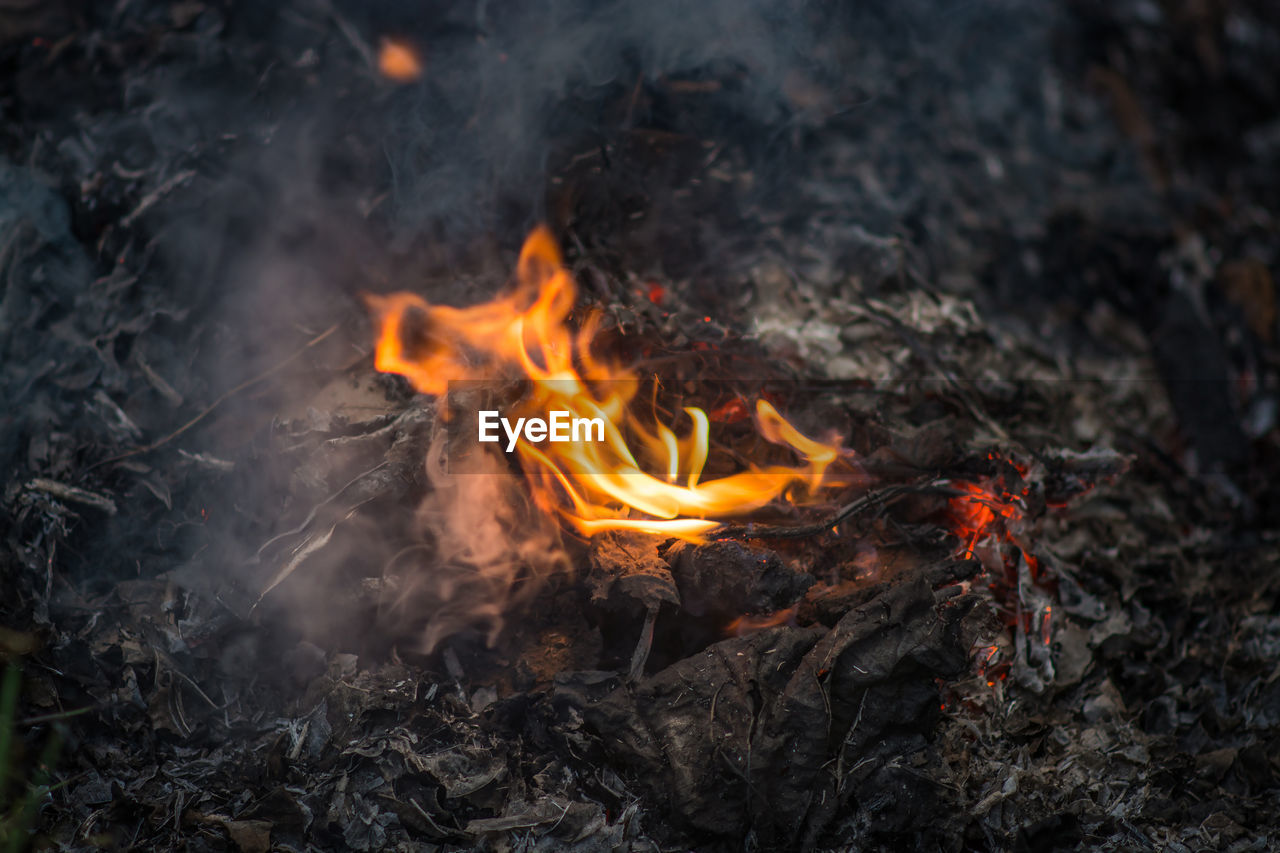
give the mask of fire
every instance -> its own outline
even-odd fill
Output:
[[[422,63],[416,52],[407,43],[393,39],[384,39],[381,44],[378,59],[378,70],[382,75],[391,80],[403,83],[411,82],[419,78],[423,72]]]
[[[724,519],[749,513],[782,496],[794,499],[817,492],[830,465],[842,454],[838,444],[819,442],[801,433],[765,399],[755,402],[754,419],[761,437],[791,451],[804,461],[796,465],[764,465],[716,479],[703,479],[710,451],[710,418],[700,407],[684,408],[689,424],[682,435],[654,415],[652,422],[635,411],[641,377],[624,366],[606,363],[591,347],[599,327],[599,313],[591,313],[575,332],[569,321],[576,302],[576,288],[549,230],[541,227],[532,232],[521,250],[512,291],[487,303],[463,308],[434,305],[411,293],[366,297],[381,327],[374,358],[377,370],[402,375],[420,392],[443,398],[452,380],[527,380],[530,390],[515,414],[544,417],[552,411],[564,411],[575,417],[604,420],[604,441],[536,444],[520,438],[515,447],[541,506],[561,513],[576,530],[587,536],[606,530],[635,530],[697,541],[720,525]]]
[[[956,556],[974,559],[982,542],[1013,546],[1006,553],[1007,557],[997,563],[993,555],[984,556],[982,578],[1008,623],[1048,647],[1052,640],[1052,607],[1045,603],[1041,609],[1031,598],[1030,586],[1046,581],[1037,557],[1031,553],[1022,538],[1027,520],[1027,507],[1024,499],[1031,493],[1026,486],[1016,495],[1003,486],[1001,477],[979,483],[956,480],[949,485],[959,493],[949,500],[949,512],[952,532],[964,542]],[[977,671],[988,687],[995,688],[1008,676],[1011,662],[1002,660],[999,645],[989,645],[980,649],[975,661]],[[1024,478],[1029,470],[1011,460],[1005,460]],[[1018,561],[1019,556],[1027,571],[1024,578]]]
[[[731,621],[725,628],[725,633],[730,636],[740,637],[745,636],[773,627],[796,624],[796,614],[798,610],[798,605],[771,613],[760,615],[746,615],[740,616]]]
[[[963,493],[951,499],[950,508],[954,525],[953,532],[967,543],[962,555],[972,557],[976,546],[980,541],[993,534],[1008,535],[996,529],[997,518],[1011,520],[1021,518],[1021,513],[1015,505],[991,491],[971,482],[960,481],[952,483],[952,487]]]
[[[1018,540],[1014,531],[1025,518],[1025,499],[1031,492],[1025,485],[1017,496],[993,480],[982,485],[966,481],[952,481],[951,486],[959,493],[949,501],[949,509],[953,533],[966,543],[959,556],[972,558],[979,543],[989,538],[1010,543],[1016,546],[1033,572],[1038,571],[1038,562]],[[1013,459],[1000,459],[996,452],[988,453],[988,459],[1005,463],[1023,479],[1029,474],[1029,468]]]

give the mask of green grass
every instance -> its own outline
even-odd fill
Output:
[[[58,786],[50,787],[52,771],[61,751],[63,739],[59,725],[55,723],[42,749],[34,770],[28,775],[19,773],[14,760],[14,736],[18,722],[16,717],[21,679],[21,669],[11,661],[6,668],[0,686],[0,848],[6,853],[19,853],[27,846],[30,830],[37,816],[40,802]],[[12,786],[18,789],[17,798],[10,802],[9,791]],[[50,715],[49,720],[67,715]]]
[[[10,755],[14,730],[18,694],[21,678],[21,673],[17,666],[11,663],[6,668],[3,679],[0,683],[0,808],[8,801],[8,783],[11,769]]]

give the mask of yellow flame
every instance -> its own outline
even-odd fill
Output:
[[[575,335],[568,322],[577,292],[550,231],[540,226],[529,235],[520,254],[513,290],[487,303],[465,308],[434,305],[411,293],[366,297],[381,326],[374,358],[377,370],[404,375],[417,390],[432,395],[445,395],[450,380],[512,378],[529,379],[531,388],[516,414],[545,417],[552,411],[567,411],[571,418],[601,418],[604,423],[603,441],[530,443],[522,436],[515,445],[542,505],[559,510],[573,527],[586,536],[605,530],[632,530],[697,540],[728,519],[762,507],[798,485],[811,492],[821,486],[825,471],[839,456],[839,447],[807,438],[764,400],[757,401],[755,420],[762,438],[796,452],[805,461],[797,466],[768,465],[705,481],[701,479],[709,456],[710,420],[700,408],[685,408],[694,427],[683,439],[659,420],[649,429],[631,407],[640,380],[627,368],[608,365],[594,355],[590,345],[598,327],[597,316],[590,316]],[[660,473],[650,474],[642,460]]]

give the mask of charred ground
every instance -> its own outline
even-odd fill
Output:
[[[615,849],[832,847],[1265,849],[1276,844],[1280,755],[1276,304],[1280,19],[1267,2],[976,4],[713,4],[696,20],[566,4],[555,17],[501,18],[481,2],[406,15],[402,4],[30,3],[0,2],[0,347],[4,655],[22,667],[5,805],[27,793],[37,845],[285,849]],[[396,561],[433,489],[422,468],[437,413],[396,380],[372,374],[361,290],[414,289],[454,305],[479,301],[503,285],[525,229],[540,219],[559,233],[586,299],[605,307],[608,345],[681,378],[777,377],[790,408],[838,425],[880,487],[922,487],[860,508],[835,536],[738,538],[697,547],[611,538],[566,545],[576,573],[540,587],[489,650],[481,630],[460,633],[428,657],[412,650],[434,603]],[[968,550],[937,479],[1028,489],[1013,537]],[[409,35],[425,56],[425,79],[405,87],[378,79],[370,59],[382,34]],[[731,616],[791,610],[773,627],[726,638]],[[41,779],[41,752],[56,735],[63,743]],[[812,525],[822,513],[769,521]]]

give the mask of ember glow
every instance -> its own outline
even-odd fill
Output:
[[[957,557],[981,560],[984,568],[979,576],[992,595],[995,606],[1013,632],[1013,646],[985,643],[974,650],[975,669],[980,679],[998,696],[1016,658],[1036,655],[1025,648],[1027,644],[1049,647],[1053,638],[1053,609],[1037,586],[1046,580],[1038,558],[1031,553],[1025,539],[1028,516],[1027,498],[1031,490],[1025,486],[1009,488],[1003,477],[996,476],[979,482],[953,481],[949,486],[958,493],[950,499],[948,509],[951,531],[964,543],[957,551]],[[1024,479],[1028,473],[1028,468],[1010,459],[1004,461]],[[993,461],[1001,461],[993,452],[988,458]]]
[[[604,441],[534,444],[522,438],[514,445],[539,503],[546,510],[559,512],[580,533],[588,536],[606,530],[633,530],[697,541],[729,518],[749,513],[780,497],[799,501],[818,491],[829,466],[842,454],[838,444],[819,442],[801,433],[766,400],[756,400],[753,419],[762,438],[792,451],[801,460],[795,465],[760,465],[722,478],[703,480],[710,451],[710,420],[702,408],[686,407],[687,425],[679,436],[674,426],[641,414],[636,401],[642,378],[625,366],[609,363],[593,349],[600,316],[592,312],[575,328],[569,323],[577,292],[549,230],[539,227],[528,237],[519,258],[513,289],[485,304],[462,308],[430,304],[411,292],[367,297],[380,329],[374,361],[379,371],[403,375],[420,392],[443,398],[452,380],[528,380],[530,391],[511,415],[546,418],[551,411],[567,412],[570,417],[604,421]]]
[[[1037,559],[1025,549],[1015,536],[1013,529],[1024,517],[1025,512],[1023,500],[1030,492],[1025,486],[1018,496],[993,482],[981,484],[965,481],[953,481],[950,486],[960,493],[949,501],[949,512],[953,533],[965,542],[965,546],[960,552],[960,556],[972,558],[979,543],[990,538],[1013,544],[1018,548],[1027,564],[1033,571],[1038,571]],[[1010,465],[1024,478],[1028,472],[1026,468],[1010,461]],[[989,458],[993,460],[998,458],[992,453]]]
[[[974,483],[960,481],[952,484],[953,488],[964,493],[951,499],[950,508],[954,526],[952,531],[966,543],[962,554],[971,558],[978,543],[990,535],[1007,536],[1003,529],[997,529],[996,519],[1017,519],[1022,514],[1014,504],[1003,499],[997,494]]]
[[[394,39],[384,39],[380,47],[378,58],[378,70],[385,77],[396,82],[405,83],[418,79],[422,73],[422,63],[416,51],[405,42]]]
[[[726,635],[739,637],[749,635],[773,627],[796,624],[796,614],[799,606],[793,606],[769,614],[757,615],[743,615],[731,621],[725,628]]]

